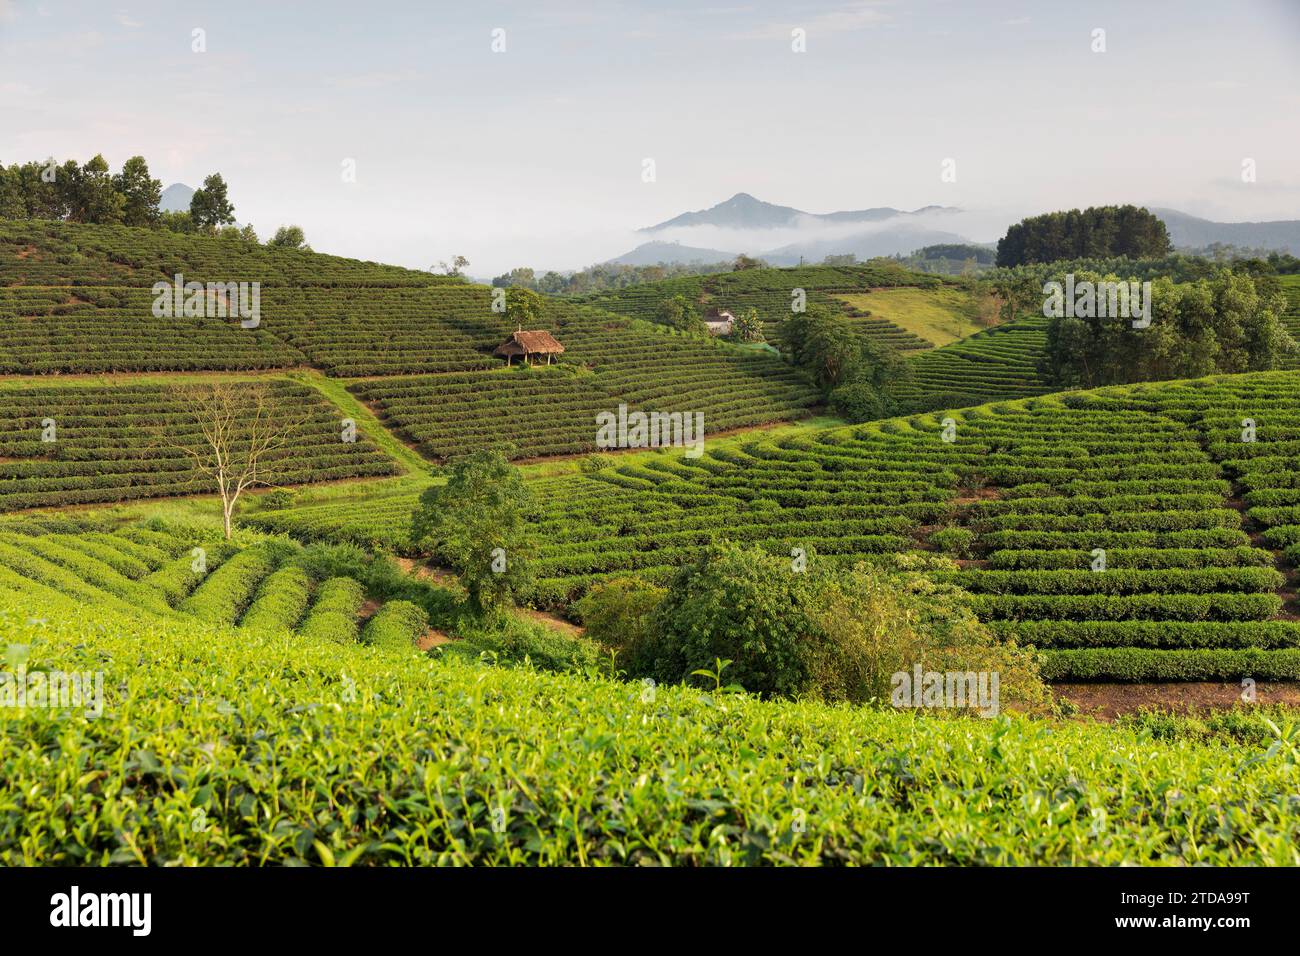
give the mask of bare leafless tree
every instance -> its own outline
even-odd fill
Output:
[[[267,484],[264,463],[269,454],[284,446],[298,434],[307,417],[305,411],[285,417],[276,413],[278,406],[267,383],[254,380],[228,380],[176,386],[170,390],[197,421],[199,431],[177,434],[168,429],[158,430],[159,445],[186,455],[197,472],[214,483],[221,498],[225,539],[231,539],[234,510],[241,494],[254,485]]]

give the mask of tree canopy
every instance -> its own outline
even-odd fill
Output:
[[[662,301],[657,309],[656,318],[659,323],[678,330],[690,332],[707,333],[707,328],[704,324],[695,305],[684,294],[677,294]]]
[[[1053,319],[1048,329],[1046,354],[1042,370],[1050,382],[1063,387],[1088,387],[1273,369],[1297,347],[1281,321],[1286,299],[1274,291],[1260,288],[1255,279],[1245,273],[1224,272],[1212,278],[1179,285],[1164,277],[1151,282],[1151,321],[1149,327],[1135,327],[1131,318],[1062,316]],[[1083,273],[1075,281],[1118,281],[1116,277]]]
[[[203,186],[195,192],[191,200],[190,215],[196,227],[201,230],[214,230],[218,227],[234,222],[234,208],[228,199],[227,186],[222,176],[217,172],[205,178]]]
[[[1131,258],[1160,257],[1170,253],[1171,245],[1165,223],[1148,210],[1131,205],[1123,205],[1054,212],[1025,219],[1010,227],[998,244],[996,264],[1001,267],[1069,259],[1121,256]]]
[[[533,497],[521,474],[499,450],[483,449],[451,462],[445,485],[435,485],[423,493],[413,517],[411,540],[458,574],[473,611],[481,612],[506,608],[529,590],[533,577],[530,561],[534,545],[527,518]]]

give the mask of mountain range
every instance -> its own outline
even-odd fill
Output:
[[[619,264],[639,265],[726,261],[743,252],[763,259],[774,265],[791,265],[803,262],[819,262],[828,255],[852,253],[860,259],[910,253],[924,246],[942,243],[982,244],[962,234],[963,211],[935,204],[910,211],[884,207],[826,213],[815,213],[765,202],[743,191],[707,209],[687,212],[637,231],[652,238],[609,262]],[[1300,255],[1300,220],[1282,220],[1266,222],[1216,222],[1171,209],[1150,207],[1166,224],[1175,248],[1199,248],[1218,242],[1242,247],[1274,249]]]
[[[1215,243],[1229,244],[1242,247],[1286,251],[1300,256],[1300,220],[1280,220],[1256,222],[1217,222],[1200,218],[1173,209],[1148,207],[1165,222],[1174,246],[1180,248],[1200,248]]]

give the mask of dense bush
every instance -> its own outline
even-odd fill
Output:
[[[808,697],[857,702],[887,699],[893,674],[921,670],[1000,671],[1007,696],[1040,705],[1045,699],[1031,658],[1009,645],[997,645],[965,605],[961,591],[934,585],[918,575],[861,565],[845,570],[825,569],[814,555],[802,571],[790,561],[733,545],[720,545],[676,574],[630,669],[669,682],[694,679],[697,671],[717,673],[718,661],[731,661],[723,676],[749,691],[769,696]]]
[[[577,603],[575,608],[589,638],[617,652],[624,661],[635,660],[640,657],[650,636],[654,615],[668,593],[666,589],[633,577],[618,577],[603,581],[596,585]]]

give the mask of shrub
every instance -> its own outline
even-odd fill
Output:
[[[575,607],[586,629],[587,636],[608,648],[615,649],[623,660],[635,659],[648,638],[653,615],[668,593],[666,589],[632,577],[617,577],[595,585]]]
[[[263,495],[258,499],[260,506],[263,510],[279,510],[291,507],[298,498],[298,493],[290,489],[276,489]]]
[[[357,615],[364,599],[363,587],[356,581],[345,576],[326,580],[318,589],[316,599],[299,632],[302,637],[315,641],[332,641],[336,643],[353,643],[357,633]]]
[[[879,390],[867,381],[855,380],[832,390],[829,397],[830,407],[837,415],[852,423],[861,423],[886,417],[890,412],[889,404]]]
[[[414,647],[414,641],[428,629],[428,615],[423,609],[408,601],[388,601],[366,624],[361,635],[362,642],[397,649]]]
[[[463,620],[456,630],[461,640],[437,647],[431,653],[436,655],[449,654],[477,659],[485,656],[498,663],[527,664],[543,670],[560,672],[589,670],[601,665],[601,652],[595,643],[536,622],[509,615],[492,615]]]
[[[956,557],[969,557],[975,538],[975,533],[967,528],[957,527],[945,527],[934,532],[930,537],[930,543],[944,553]]]
[[[764,695],[795,696],[805,693],[810,687],[809,633],[811,629],[805,610],[812,597],[808,576],[791,572],[790,562],[732,544],[712,548],[696,563],[685,567],[674,576],[668,595],[655,617],[653,633],[632,665],[635,673],[647,673],[661,682],[676,683],[687,680],[695,669],[712,670],[719,658],[733,661],[728,677],[747,690]]]
[[[964,591],[931,581],[922,570],[951,562],[902,559],[893,563],[859,564],[847,570],[828,568],[812,555],[808,569],[799,574],[787,560],[729,544],[711,548],[698,562],[679,571],[653,620],[652,632],[634,661],[634,670],[668,682],[686,681],[695,670],[713,671],[719,659],[732,661],[726,676],[747,690],[767,696],[807,697],[854,702],[886,699],[893,675],[921,666],[923,670],[997,671],[1004,696],[1032,709],[1046,708],[1048,696],[1038,676],[1034,656],[1012,644],[999,644],[973,614]]]

